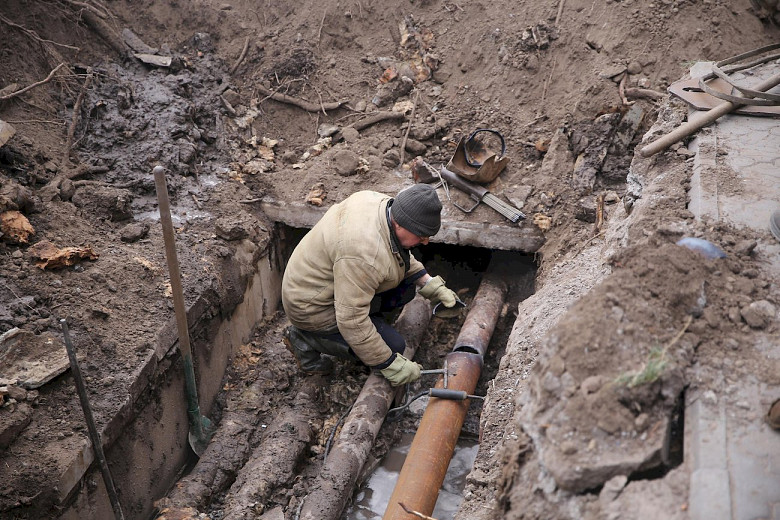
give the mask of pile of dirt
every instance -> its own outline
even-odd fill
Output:
[[[563,259],[577,255],[593,238],[599,200],[608,217],[615,201],[632,193],[625,183],[633,147],[655,119],[658,103],[669,83],[683,75],[692,60],[723,58],[778,40],[770,6],[721,0],[517,2],[313,3],[202,1],[186,8],[157,0],[111,2],[59,0],[44,4],[10,0],[0,6],[4,50],[0,54],[0,126],[0,168],[0,213],[22,214],[33,231],[23,239],[4,227],[0,250],[0,334],[13,329],[60,337],[59,318],[67,318],[81,353],[97,421],[102,425],[123,404],[138,367],[156,344],[155,334],[173,315],[151,170],[157,164],[167,167],[187,302],[209,289],[223,295],[242,274],[222,272],[242,239],[256,243],[255,256],[266,252],[274,227],[256,208],[262,199],[327,206],[362,188],[394,193],[412,182],[407,164],[416,155],[435,165],[448,161],[459,139],[478,128],[496,128],[505,136],[510,165],[488,188],[530,215],[520,226],[537,226],[547,234],[541,264],[542,279]],[[707,278],[707,301],[720,302],[695,320],[663,356],[672,367],[688,365],[697,348],[733,348],[727,341],[745,327],[726,296],[760,301],[768,290],[751,265],[743,237],[731,230],[716,231],[732,258],[716,268],[687,252],[663,250],[679,260],[671,266],[635,251],[614,260],[627,269],[621,285],[604,287],[573,310],[567,330],[611,330],[610,341],[629,336],[642,352],[633,359],[648,359],[683,328],[679,313],[697,306],[697,282]],[[37,387],[5,389],[0,413],[3,466],[0,511],[23,517],[47,510],[57,498],[34,494],[57,478],[64,460],[87,438],[78,402],[66,375]],[[681,381],[660,379],[652,396],[595,389],[587,396],[567,395],[566,373],[580,383],[600,361],[585,361],[580,351],[605,340],[572,334],[557,359],[545,359],[537,391],[566,395],[556,406],[579,413],[594,406],[603,411],[604,432],[633,421],[638,438],[675,402]],[[58,269],[38,268],[35,247],[43,241],[93,252]],[[458,218],[491,224],[503,221],[493,210],[483,208]],[[283,394],[289,405],[300,388],[280,383],[262,391]],[[292,360],[282,355],[265,368],[272,374],[287,374]],[[593,482],[579,475],[564,479],[575,489],[585,489]],[[593,322],[587,307],[603,307],[609,319]],[[541,415],[527,418],[529,431],[538,431]],[[545,419],[549,436],[557,432],[554,421]],[[655,450],[637,463],[639,469],[657,454]],[[676,291],[656,291],[658,282]]]

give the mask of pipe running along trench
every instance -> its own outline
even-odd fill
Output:
[[[406,520],[420,517],[405,510],[413,511],[428,516],[432,514],[469,407],[469,400],[451,400],[431,397],[426,408],[382,520]],[[503,279],[494,274],[487,274],[483,279],[452,351],[445,359],[448,372],[448,389],[473,394],[480,376],[484,357],[509,289]],[[436,388],[443,388],[443,376],[436,384]]]

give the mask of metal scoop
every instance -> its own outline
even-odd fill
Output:
[[[462,312],[466,307],[466,305],[463,301],[456,297],[456,301],[454,306],[450,307],[446,307],[442,302],[437,303],[433,308],[432,315],[443,318],[452,318],[460,316]]]

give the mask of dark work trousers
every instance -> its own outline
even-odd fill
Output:
[[[419,276],[404,280],[398,287],[375,295],[370,304],[369,317],[379,334],[394,354],[385,362],[372,368],[382,369],[390,365],[395,358],[395,354],[403,354],[405,347],[405,339],[386,321],[386,316],[391,315],[415,297],[416,292],[415,281]],[[332,333],[323,337],[349,345],[340,333]],[[362,364],[350,346],[349,352],[358,362]]]

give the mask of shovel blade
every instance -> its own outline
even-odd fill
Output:
[[[194,431],[195,429],[191,428],[188,435],[189,443],[193,451],[198,457],[202,456],[215,432],[215,427],[207,417],[201,416],[201,425],[200,432]]]

